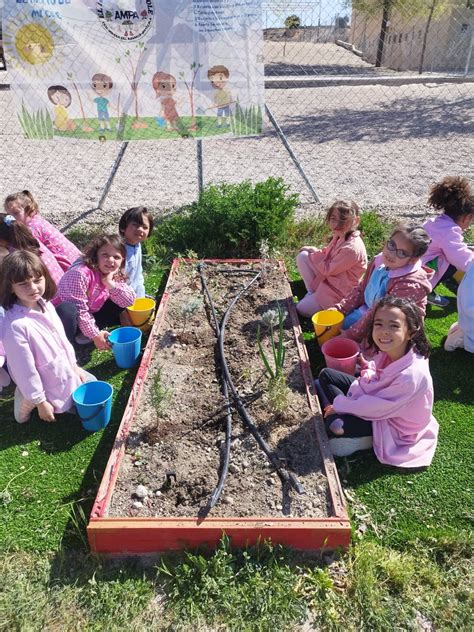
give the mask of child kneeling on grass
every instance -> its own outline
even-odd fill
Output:
[[[146,207],[141,206],[128,209],[121,217],[119,223],[119,230],[120,234],[124,240],[126,249],[126,259],[125,270],[129,284],[133,289],[139,298],[145,297],[145,290],[142,263],[142,249],[141,245],[149,236],[153,230],[154,222],[151,214]]]
[[[2,340],[7,358],[8,370],[17,386],[14,401],[14,418],[19,423],[27,422],[35,407],[41,419],[48,422],[55,421],[55,414],[69,411],[73,406],[71,395],[77,386],[85,382],[95,380],[95,377],[78,367],[73,347],[68,341],[61,321],[50,301],[56,292],[56,286],[42,260],[33,253],[25,251],[15,251],[4,259],[0,267],[0,304],[5,310],[2,326]]]
[[[426,251],[431,239],[421,226],[409,226],[402,224],[395,228],[386,243],[381,253],[377,255],[371,263],[364,277],[356,287],[340,302],[330,309],[336,309],[346,315],[342,326],[343,336],[361,342],[364,338],[367,327],[373,316],[374,305],[385,295],[391,295],[412,300],[420,309],[424,317],[428,294],[431,290],[430,280],[434,273],[431,269],[424,267],[421,262],[421,257]]]
[[[125,244],[119,235],[103,235],[97,237],[86,247],[83,258],[72,266],[63,276],[58,287],[58,293],[62,303],[72,304],[76,307],[75,322],[68,324],[68,328],[79,329],[75,339],[78,344],[87,344],[93,342],[98,350],[109,350],[110,346],[107,340],[109,333],[103,327],[118,325],[130,325],[125,309],[133,304],[136,296],[134,290],[127,284],[124,272],[126,255]]]
[[[373,359],[368,362],[362,359],[363,368],[359,379],[335,369],[323,369],[319,376],[320,385],[330,404],[325,407],[325,421],[333,454],[337,456],[346,456],[358,450],[370,447],[372,437],[374,453],[381,463],[407,468],[425,467],[431,463],[437,444],[438,424],[432,413],[433,401],[433,385],[428,362],[430,347],[423,328],[423,315],[414,302],[392,296],[386,296],[375,305],[368,329],[368,344],[376,349]]]

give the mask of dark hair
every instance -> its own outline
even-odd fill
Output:
[[[354,221],[354,218],[359,217],[360,213],[359,207],[355,201],[351,200],[337,200],[328,208],[325,219],[328,223],[332,213],[332,212],[337,210],[339,213],[340,221],[338,225],[339,230],[350,220]],[[355,231],[351,229],[345,235],[345,240]]]
[[[447,176],[431,187],[428,200],[428,204],[434,208],[440,210],[453,219],[461,217],[465,215],[474,214],[474,194],[466,177],[457,176]]]
[[[39,208],[37,203],[28,189],[8,195],[5,199],[4,204],[4,208],[7,213],[7,206],[12,202],[19,202],[24,210],[27,216],[31,217],[39,213]]]
[[[91,87],[95,90],[96,86],[95,85],[96,82],[100,82],[106,84],[109,89],[113,89],[113,81],[111,77],[109,75],[101,73],[97,73],[92,76],[91,83]]]
[[[50,86],[47,90],[48,97],[50,101],[54,104],[54,102],[52,99],[52,95],[56,93],[57,92],[64,94],[69,98],[69,102],[67,106],[68,108],[71,103],[72,99],[72,98],[71,94],[68,89],[61,85],[53,85],[55,86]]]
[[[131,208],[124,212],[119,221],[119,232],[122,236],[130,223],[135,223],[139,225],[143,225],[143,216],[145,216],[148,220],[150,228],[149,231],[149,236],[153,230],[154,224],[154,220],[152,214],[148,211],[147,207],[141,206]]]
[[[399,233],[403,235],[413,246],[413,252],[412,257],[418,258],[425,254],[432,240],[422,226],[416,225],[409,225],[401,223],[397,225],[393,230],[390,236],[390,238]]]
[[[215,65],[209,69],[207,74],[212,83],[212,76],[216,74],[222,74],[228,79],[230,75],[230,73],[227,67],[223,65]]]
[[[88,267],[92,269],[97,269],[98,260],[97,256],[98,250],[104,246],[109,245],[119,251],[123,259],[120,270],[123,271],[126,259],[126,249],[122,237],[116,234],[112,234],[108,235],[100,235],[96,237],[88,244],[84,250],[84,255],[82,259],[83,263]]]
[[[0,303],[3,308],[8,310],[16,303],[17,299],[11,288],[14,283],[20,283],[30,278],[37,278],[41,276],[45,277],[45,291],[42,297],[46,300],[51,300],[56,294],[57,288],[47,268],[41,259],[35,253],[22,250],[18,250],[5,257],[0,265]]]
[[[374,306],[371,319],[367,326],[366,335],[369,346],[377,348],[372,336],[373,327],[377,311],[383,307],[395,307],[401,310],[405,315],[410,336],[410,340],[407,347],[406,351],[412,348],[425,358],[429,357],[431,346],[426,336],[424,329],[424,317],[422,312],[415,302],[411,300],[398,297],[391,295],[386,295]]]
[[[152,78],[152,84],[153,88],[158,96],[162,88],[161,84],[166,84],[169,90],[170,84],[176,83],[176,79],[173,75],[161,71],[157,71]]]
[[[0,213],[0,239],[6,242],[16,249],[30,251],[40,256],[40,244],[30,231],[27,226],[16,220],[14,220],[9,224],[5,223],[5,220],[8,214]]]

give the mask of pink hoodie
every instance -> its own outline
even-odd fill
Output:
[[[361,376],[351,384],[347,396],[340,395],[335,398],[333,404],[335,412],[352,414],[372,422],[374,452],[380,462],[396,466],[411,468],[427,466],[431,463],[437,445],[438,423],[432,414],[433,398],[433,387],[428,360],[411,350],[401,358],[380,369],[388,359],[385,353],[376,353],[368,368],[362,371]]]
[[[474,258],[474,252],[470,250],[464,240],[462,229],[456,223],[452,218],[443,213],[435,218],[428,220],[423,227],[431,238],[431,243],[422,259],[423,264],[426,264],[438,257],[437,268],[431,281],[433,289],[435,287],[450,264],[455,266],[459,270],[465,272],[469,264]]]

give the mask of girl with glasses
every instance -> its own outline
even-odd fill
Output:
[[[421,226],[409,226],[402,224],[396,227],[385,244],[382,252],[376,256],[369,266],[366,274],[356,287],[340,302],[333,307],[346,315],[343,324],[343,335],[359,342],[363,340],[367,325],[372,317],[374,305],[387,294],[411,300],[420,308],[424,316],[428,294],[431,290],[431,284],[430,280],[434,271],[422,266],[421,256],[425,254],[431,239]]]

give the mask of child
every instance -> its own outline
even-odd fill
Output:
[[[153,230],[154,222],[153,217],[146,207],[138,206],[127,210],[120,219],[119,224],[119,232],[125,242],[126,252],[126,261],[125,270],[128,280],[129,285],[133,288],[137,297],[145,297],[145,291],[142,264],[142,252],[141,243],[146,240]]]
[[[454,323],[450,328],[444,345],[445,351],[453,351],[457,348],[463,348],[469,352],[474,353],[474,260],[469,263],[462,280],[459,286],[457,294],[458,322]]]
[[[14,419],[21,424],[27,421],[35,407],[41,419],[48,422],[55,421],[55,414],[68,411],[73,405],[71,396],[76,387],[95,378],[77,366],[74,350],[66,338],[62,324],[52,305],[48,301],[56,294],[56,287],[45,265],[36,254],[25,251],[15,251],[4,259],[0,268],[0,304],[5,310],[2,337],[8,361],[8,370],[16,384],[14,403]]]
[[[329,208],[326,215],[326,221],[332,233],[332,238],[329,244],[323,249],[307,246],[302,248],[296,258],[297,265],[307,290],[306,296],[298,302],[296,308],[301,315],[310,317],[317,312],[328,308],[340,301],[348,294],[359,281],[367,267],[367,256],[365,246],[357,229],[360,221],[358,205],[353,201],[336,200]]]
[[[211,67],[208,71],[208,78],[215,90],[213,98],[214,105],[206,109],[217,109],[217,127],[230,126],[231,106],[234,102],[231,94],[226,88],[230,75],[230,73],[227,67],[223,65],[218,65]]]
[[[92,90],[98,95],[93,100],[97,108],[97,115],[100,130],[105,130],[112,131],[110,121],[110,117],[108,109],[110,102],[106,97],[111,91],[113,87],[113,83],[112,79],[109,75],[101,73],[95,73],[91,80],[91,84]]]
[[[83,259],[72,266],[64,275],[59,283],[58,292],[60,299],[63,303],[73,303],[77,309],[77,324],[82,334],[76,335],[76,343],[85,344],[93,341],[97,349],[106,350],[110,348],[107,338],[110,334],[102,328],[113,325],[128,324],[128,320],[122,313],[126,307],[132,305],[135,299],[135,291],[125,282],[124,271],[126,253],[125,244],[119,235],[103,235],[95,238],[85,250]]]
[[[72,243],[56,228],[39,214],[39,208],[31,193],[26,190],[9,195],[5,200],[4,205],[5,212],[13,216],[20,223],[26,225],[36,239],[42,244],[48,248],[55,258],[62,270],[65,271],[82,255],[79,249]]]
[[[414,302],[393,296],[386,296],[375,306],[368,329],[368,343],[377,350],[372,361],[363,363],[364,367],[359,378],[331,369],[323,369],[319,377],[320,385],[331,404],[325,408],[326,424],[330,437],[331,449],[336,456],[345,456],[368,446],[370,435],[373,435],[373,447],[378,460],[383,463],[406,468],[425,467],[431,463],[437,445],[438,423],[432,414],[433,398],[433,386],[428,363],[430,347],[423,329],[423,315]]]
[[[176,91],[176,80],[174,76],[164,72],[158,71],[153,75],[152,82],[153,89],[155,90],[156,97],[160,100],[162,115],[166,125],[166,130],[172,130],[179,131],[179,124],[180,118],[176,108],[177,102],[174,98]]]
[[[429,237],[422,227],[400,225],[394,229],[382,252],[374,258],[361,282],[342,301],[333,307],[346,315],[343,324],[343,335],[359,342],[364,338],[364,334],[373,314],[373,307],[378,300],[387,294],[409,299],[416,303],[424,315],[428,293],[432,290],[430,281],[433,271],[422,266],[420,258],[426,251],[430,242]]]
[[[74,121],[69,119],[69,115],[67,109],[71,104],[72,99],[71,94],[68,89],[61,85],[52,85],[47,90],[47,94],[49,99],[54,106],[54,127],[59,131],[73,131],[76,127]]]
[[[14,250],[24,250],[32,252],[40,257],[46,266],[56,286],[63,275],[63,271],[50,250],[35,238],[27,226],[19,221],[11,214],[0,213],[0,247],[6,248],[10,253]]]
[[[447,176],[431,188],[428,202],[431,207],[444,211],[435,218],[429,220],[423,225],[431,239],[431,243],[426,253],[422,258],[423,263],[435,271],[432,281],[433,291],[438,283],[445,281],[453,275],[457,269],[465,272],[469,263],[474,259],[474,254],[464,241],[463,232],[468,229],[474,219],[474,194],[467,179],[459,176]],[[428,303],[444,307],[449,303],[449,299],[433,293],[428,296]]]

